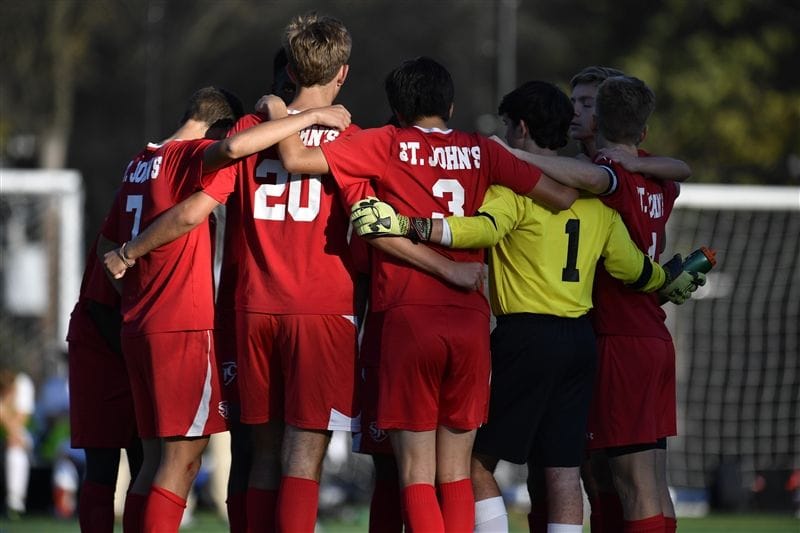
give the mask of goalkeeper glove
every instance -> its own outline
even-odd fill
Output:
[[[706,277],[704,273],[684,269],[684,264],[680,254],[676,254],[675,256],[662,266],[666,276],[666,280],[658,292],[662,300],[667,300],[678,305],[683,303],[690,298],[692,293],[700,286],[704,285],[706,281]]]
[[[352,206],[350,219],[358,235],[367,238],[386,236],[399,236],[406,237],[415,242],[430,240],[432,228],[432,220],[427,218],[409,217],[399,214],[388,204],[374,197],[367,197]]]

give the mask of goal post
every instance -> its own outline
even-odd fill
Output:
[[[0,234],[0,275],[2,279],[2,306],[0,314],[0,332],[7,357],[35,374],[41,373],[51,352],[66,350],[66,334],[71,311],[77,299],[82,275],[85,251],[83,241],[84,215],[84,194],[82,177],[78,171],[65,169],[20,169],[0,168],[0,220],[2,227]],[[38,356],[39,361],[29,360]]]
[[[718,265],[708,274],[708,282],[683,306],[668,305],[668,324],[677,349],[678,437],[669,440],[670,482],[673,486],[714,491],[721,472],[729,472],[726,483],[740,485],[726,489],[731,498],[741,497],[743,503],[753,496],[749,489],[769,477],[765,472],[789,472],[800,468],[800,356],[798,326],[800,322],[800,187],[779,187],[684,184],[667,227],[667,248],[662,256],[665,260],[675,253],[685,255],[702,245],[716,249]]]

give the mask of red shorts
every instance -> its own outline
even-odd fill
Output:
[[[487,418],[490,380],[489,318],[479,311],[451,306],[417,306],[407,305],[388,309],[385,313],[380,353],[378,420],[378,427],[382,429],[399,429],[415,431],[430,431],[442,426],[465,430],[477,429]]]
[[[357,453],[370,454],[393,454],[392,446],[387,432],[379,428],[377,424],[377,410],[379,387],[379,381],[378,377],[380,357],[380,346],[384,313],[371,313],[366,316],[363,336],[360,343],[359,360],[359,377],[358,381],[359,395],[361,402],[361,430],[353,435],[353,451]]]
[[[675,353],[672,341],[650,337],[601,336],[598,340],[598,369],[589,417],[587,433],[589,449],[594,449],[652,443],[661,438],[676,435],[676,400]]]
[[[212,330],[157,333],[134,337],[122,337],[122,343],[132,387],[139,435],[143,438],[170,437],[175,436],[195,437],[226,431],[225,411],[221,407],[221,397],[217,364],[215,357]]]
[[[223,402],[237,414],[240,401],[238,387],[238,376],[236,343],[235,314],[232,310],[217,316],[217,325],[214,333],[215,349],[220,373],[221,391]]]
[[[70,418],[71,445],[75,448],[126,448],[136,439],[137,433],[132,394],[124,359],[121,354],[115,353],[101,336],[84,310],[77,306],[71,320],[88,321],[68,344],[69,367]]]
[[[338,315],[273,315],[243,312],[237,312],[237,348],[239,356],[239,390],[241,401],[241,422],[249,424],[259,424],[274,420],[282,420],[291,425],[305,429],[355,431],[359,426],[357,396],[355,384],[357,349],[357,328],[353,317]]]

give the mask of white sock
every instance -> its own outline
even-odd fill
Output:
[[[566,524],[548,523],[547,529],[547,533],[582,533],[583,529],[583,525],[571,524]]]
[[[502,496],[498,496],[482,500],[476,502],[475,507],[475,524],[474,533],[508,533],[508,528],[507,513]]]
[[[27,493],[30,470],[30,463],[28,453],[24,448],[17,446],[13,446],[6,449],[6,469],[7,503],[8,507],[13,510],[22,513],[25,511],[25,501]]]

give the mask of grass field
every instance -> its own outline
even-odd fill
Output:
[[[789,515],[720,514],[701,518],[679,518],[679,533],[800,533],[800,520]],[[0,533],[77,533],[79,529],[76,521],[63,521],[43,516],[31,516],[13,522],[0,520]],[[367,531],[367,509],[354,509],[344,519],[330,520],[322,519],[317,528],[317,533],[358,533]],[[196,513],[192,524],[182,529],[187,533],[223,533],[227,531],[226,522],[210,512],[203,511]],[[527,532],[527,525],[524,515],[513,515],[511,519],[511,531],[515,533]],[[114,533],[122,533],[122,527],[118,524]]]

